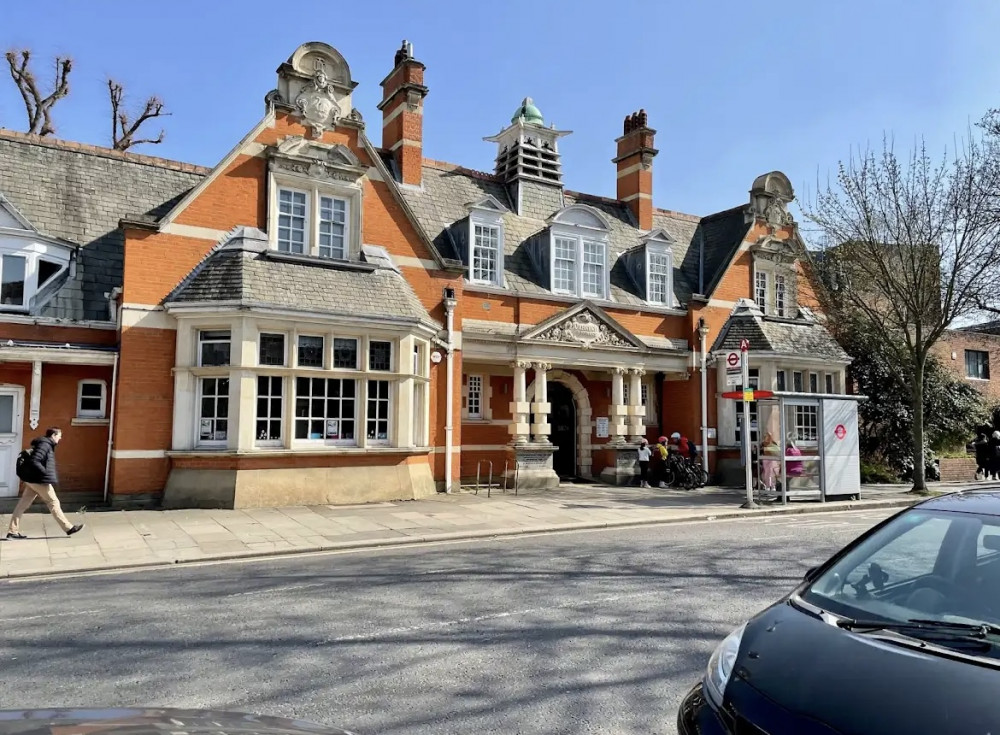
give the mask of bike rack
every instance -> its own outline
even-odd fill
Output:
[[[477,461],[476,481],[474,494],[478,495],[480,488],[483,487],[487,490],[487,498],[491,497],[491,492],[494,487],[505,493],[510,489],[509,480],[510,460],[505,460],[503,472],[503,480],[494,484],[493,479],[493,464],[492,460],[484,460]],[[520,462],[514,459],[513,489],[516,497],[518,491]],[[482,481],[483,468],[485,464],[487,471],[487,479],[484,486]]]

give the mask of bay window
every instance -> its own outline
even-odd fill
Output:
[[[283,438],[284,388],[284,379],[280,376],[262,375],[257,377],[257,403],[256,410],[255,443],[260,446],[281,446]]]
[[[295,438],[301,440],[322,441],[335,444],[355,444],[357,381],[352,379],[297,377],[296,382],[295,419]]]

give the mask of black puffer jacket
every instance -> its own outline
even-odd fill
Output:
[[[32,453],[31,462],[33,471],[30,481],[39,484],[58,484],[58,477],[56,467],[55,454],[56,444],[48,437],[40,437],[32,440]]]

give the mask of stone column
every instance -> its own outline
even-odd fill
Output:
[[[529,439],[530,405],[527,400],[526,393],[526,369],[531,365],[527,361],[514,361],[512,365],[514,372],[513,400],[509,404],[509,409],[512,415],[508,430],[511,435],[513,444],[527,444]]]
[[[645,427],[644,422],[645,408],[642,404],[642,384],[641,380],[645,373],[643,369],[632,367],[629,371],[629,386],[630,404],[628,408],[629,414],[628,431],[632,442],[636,443],[645,436]]]
[[[629,409],[624,403],[624,376],[628,369],[624,367],[614,367],[612,374],[612,404],[610,408],[611,419],[610,428],[611,442],[623,445],[627,433],[626,418]]]
[[[531,427],[533,442],[546,444],[550,443],[551,426],[549,422],[549,416],[551,412],[551,406],[547,398],[547,371],[551,369],[551,365],[539,362],[533,365],[535,372],[534,400],[530,407],[534,417],[534,422]]]

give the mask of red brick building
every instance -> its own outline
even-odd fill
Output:
[[[745,338],[751,342],[754,385],[793,393],[842,393],[848,359],[823,328],[800,258],[805,250],[787,206],[795,194],[780,171],[760,175],[731,209],[701,218],[653,206],[654,133],[642,111],[628,115],[612,150],[618,196],[611,199],[571,191],[563,185],[557,130],[527,98],[501,132],[484,140],[497,150],[493,173],[430,160],[422,147],[426,71],[405,42],[382,83],[381,133],[374,135],[350,99],[356,84],[346,60],[326,43],[307,43],[282,64],[262,117],[212,170],[147,157],[0,133],[0,169],[3,311],[0,315],[0,429],[8,495],[14,494],[13,457],[29,435],[57,422],[67,428],[60,456],[65,490],[102,494],[106,482],[113,502],[240,507],[300,503],[341,503],[427,495],[475,474],[478,463],[493,461],[494,473],[518,458],[522,482],[546,486],[565,476],[628,481],[634,472],[634,441],[676,431],[705,440],[712,468],[724,473],[738,464],[736,405],[718,396],[727,386],[716,359]],[[808,416],[792,430],[811,441]]]
[[[959,329],[947,330],[936,346],[935,353],[945,366],[949,368],[955,376],[968,382],[983,393],[989,407],[1000,406],[1000,322],[988,322]]]

